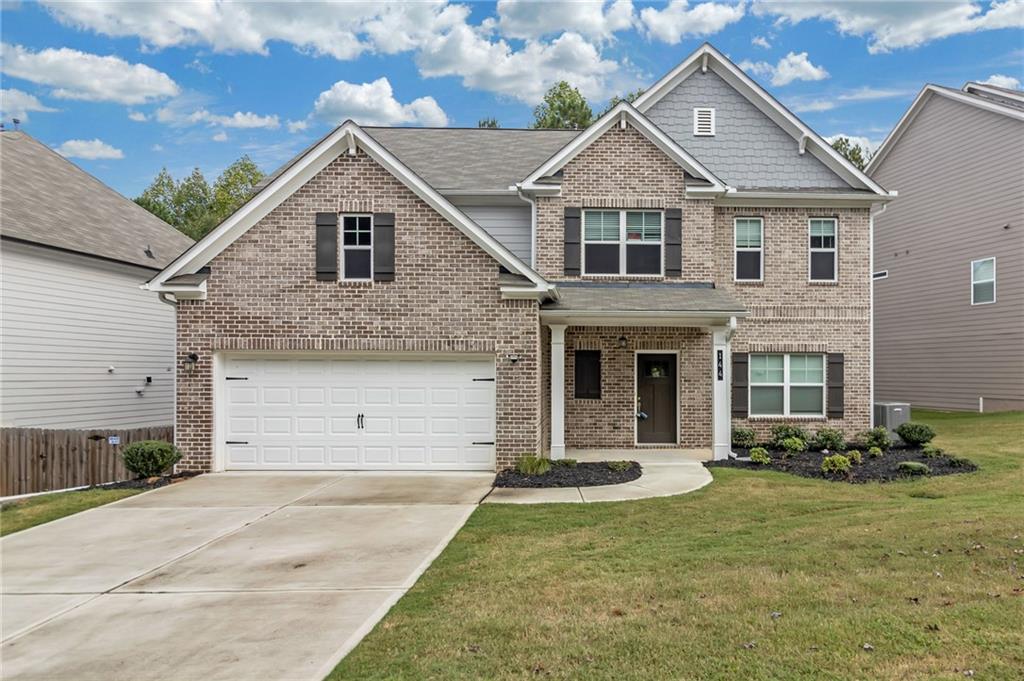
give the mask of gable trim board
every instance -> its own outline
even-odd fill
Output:
[[[986,98],[928,83],[919,93],[913,102],[877,150],[865,169],[869,173],[875,172],[930,99],[937,95],[984,110],[1004,115],[1024,122],[1024,110],[1005,105]],[[1006,94],[996,92],[997,95],[1009,98]],[[967,85],[974,88],[976,84],[971,83]],[[1024,95],[1020,98],[1024,102]]]
[[[443,217],[507,269],[528,279],[533,287],[515,287],[516,294],[522,294],[526,289],[535,297],[539,295],[553,295],[554,287],[401,162],[350,119],[334,130],[201,240],[196,243],[142,287],[148,290],[178,295],[187,293],[185,286],[168,286],[167,281],[176,275],[191,273],[206,265],[341,154],[355,155],[357,148],[362,150]],[[206,297],[198,285],[189,289],[194,297]]]

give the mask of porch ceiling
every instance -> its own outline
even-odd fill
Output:
[[[726,291],[715,287],[711,283],[657,282],[607,282],[576,281],[557,283],[559,299],[546,302],[541,306],[541,317],[545,323],[584,326],[719,326],[728,324],[731,318],[745,317],[749,314],[742,304]]]

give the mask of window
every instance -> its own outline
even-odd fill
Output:
[[[584,212],[583,229],[584,250],[583,255],[583,274],[588,275],[662,275],[662,213],[658,211],[622,211],[588,210]]]
[[[825,367],[823,354],[751,354],[749,358],[749,412],[751,416],[824,416]]]
[[[575,390],[574,395],[576,399],[601,399],[601,352],[597,350],[575,350],[574,380]]]
[[[693,134],[696,136],[715,136],[715,108],[698,107],[693,109]]]
[[[763,222],[761,218],[747,217],[749,218],[735,218],[735,281],[761,281],[763,277]]]
[[[888,278],[888,270],[883,270],[881,271],[877,271],[873,273],[873,279],[877,280],[886,279]]]
[[[814,281],[837,281],[836,270],[837,250],[836,246],[837,228],[837,222],[835,218],[814,218],[809,221],[809,280]]]
[[[996,264],[995,257],[971,261],[972,305],[994,303],[996,299]]]
[[[344,215],[342,226],[342,279],[349,280],[372,280],[372,218],[368,215]]]

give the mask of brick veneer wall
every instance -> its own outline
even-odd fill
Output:
[[[193,371],[178,371],[176,441],[185,456],[178,467],[185,470],[210,470],[212,463],[213,419],[212,352],[228,350],[345,351],[451,353],[482,352],[496,355],[497,456],[499,468],[509,464],[524,451],[537,451],[540,443],[538,303],[500,299],[497,262],[364,153],[353,156],[341,155],[212,261],[206,300],[179,302],[177,320],[178,367],[189,353],[197,352],[200,359]],[[396,274],[394,282],[352,283],[315,281],[315,212],[394,212],[396,217]],[[506,359],[513,352],[521,358],[514,365]]]

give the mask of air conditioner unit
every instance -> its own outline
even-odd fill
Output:
[[[901,424],[911,420],[911,407],[909,403],[899,402],[876,402],[874,405],[874,422],[875,426],[884,426],[889,430],[891,434],[895,435],[896,428]]]

